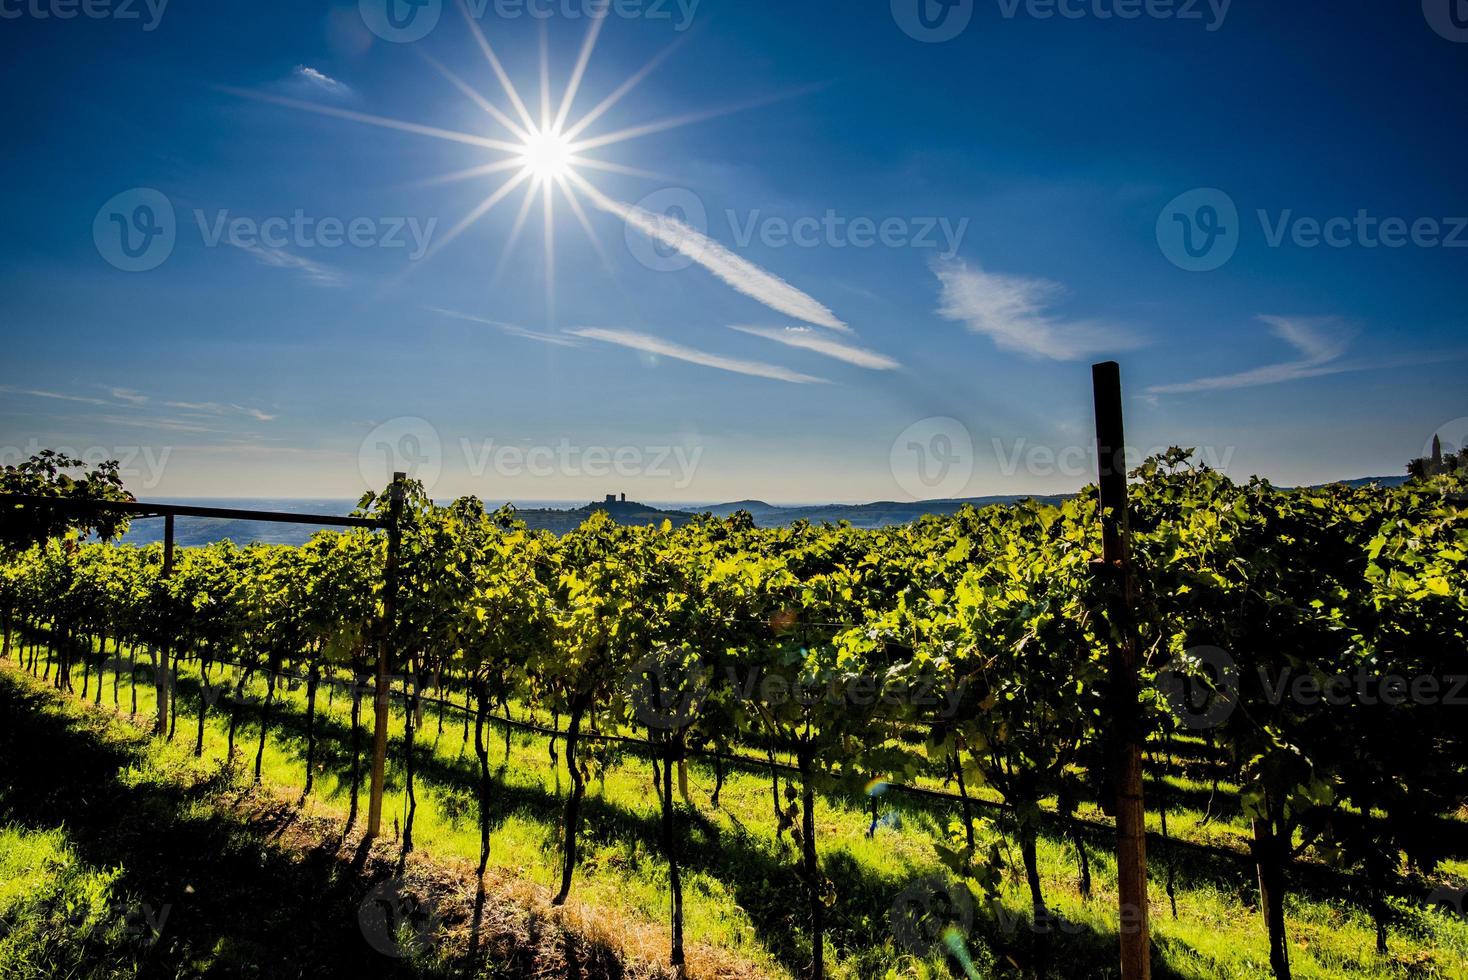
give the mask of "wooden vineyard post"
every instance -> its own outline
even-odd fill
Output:
[[[1109,781],[1115,792],[1121,971],[1122,980],[1150,980],[1150,953],[1144,799],[1143,794],[1139,667],[1135,631],[1135,588],[1130,559],[1125,446],[1119,364],[1110,361],[1093,365],[1103,556],[1097,571],[1104,581],[1110,621],[1116,631],[1111,644],[1109,683],[1112,732]]]
[[[154,729],[155,736],[167,736],[173,680],[171,673],[171,642],[165,640],[155,652],[155,687],[157,714]],[[165,516],[163,564],[161,576],[165,581],[173,575],[175,552],[175,516],[170,513]]]
[[[389,717],[390,686],[391,682],[389,661],[392,643],[398,581],[398,561],[401,542],[401,521],[406,473],[399,472],[394,474],[389,494],[389,523],[384,586],[383,619],[379,635],[375,693],[375,713],[368,818],[366,839],[375,839],[380,833],[384,789]]]

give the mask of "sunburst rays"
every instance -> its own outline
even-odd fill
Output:
[[[557,197],[563,198],[609,272],[612,265],[577,194],[583,194],[599,210],[606,211],[604,195],[587,179],[586,170],[665,181],[664,175],[587,155],[592,152],[775,101],[792,93],[656,120],[596,136],[588,131],[664,63],[685,42],[687,34],[670,43],[574,121],[572,116],[607,17],[593,18],[581,44],[563,93],[558,100],[553,96],[547,34],[541,25],[538,73],[539,93],[528,103],[464,0],[457,2],[473,40],[498,83],[508,108],[502,107],[431,55],[418,51],[426,63],[486,115],[498,132],[483,134],[463,132],[260,92],[225,87],[231,94],[379,128],[469,145],[503,156],[497,160],[417,181],[412,186],[431,186],[482,179],[495,181],[489,193],[468,211],[430,248],[429,258],[470,229],[524,186],[522,201],[490,281],[497,282],[538,201],[543,210],[546,307],[553,320],[555,304],[555,214]]]

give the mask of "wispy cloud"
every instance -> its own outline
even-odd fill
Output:
[[[292,73],[291,79],[300,85],[315,89],[337,97],[347,97],[354,94],[351,87],[315,68],[304,65],[298,65]]]
[[[178,410],[186,418],[148,417],[136,414],[124,414],[154,402],[153,397],[129,388],[106,385],[96,385],[107,390],[112,400],[40,389],[25,388],[12,385],[0,385],[0,393],[48,399],[109,409],[111,413],[77,416],[93,422],[173,431],[214,432],[220,431],[201,422],[211,417],[223,419],[233,416],[242,416],[261,422],[274,421],[278,416],[258,408],[231,403],[170,401],[159,401],[160,406]]]
[[[563,335],[544,333],[504,322],[437,307],[426,307],[428,311],[449,317],[493,327],[511,336],[563,347],[580,347],[578,342]]]
[[[1146,390],[1152,394],[1169,394],[1236,389],[1283,383],[1296,380],[1365,369],[1371,365],[1341,361],[1355,334],[1334,317],[1301,318],[1297,317],[1259,316],[1259,320],[1266,324],[1274,335],[1291,347],[1300,355],[1296,358],[1231,374],[1199,378],[1186,382],[1152,386]]]
[[[641,233],[699,264],[736,290],[776,311],[803,322],[847,333],[851,329],[823,304],[777,276],[744,259],[691,226],[668,215],[655,214],[639,207],[612,200],[584,181],[580,186],[596,206],[620,218]]]
[[[0,393],[4,393],[78,403],[106,407],[111,407],[113,403],[101,399],[42,390],[23,388],[11,385],[0,385]]]
[[[253,256],[263,264],[275,268],[281,268],[297,272],[309,281],[315,284],[328,287],[336,287],[344,285],[344,277],[337,270],[278,248],[262,246],[254,243],[230,243],[235,247]]]
[[[646,334],[631,331],[595,328],[583,328],[569,331],[574,336],[603,342],[729,372],[798,384],[828,383],[824,379],[796,372],[779,366],[756,361],[737,359],[702,351]]]
[[[243,415],[262,422],[274,421],[279,415],[268,413],[260,409],[231,403],[169,401],[162,403],[167,407],[205,415],[227,416],[233,414]]]
[[[234,410],[250,417],[257,421],[266,422],[273,421],[279,416],[267,413],[262,410],[255,408],[236,405],[229,406]]]
[[[206,433],[218,430],[186,420],[158,417],[139,417],[112,415],[97,416],[96,421],[109,424],[169,431]]]
[[[1125,329],[1098,320],[1065,320],[1047,312],[1064,293],[1064,286],[1047,280],[988,272],[959,259],[935,262],[934,270],[941,284],[939,316],[965,324],[970,331],[988,336],[998,348],[1061,361],[1077,360],[1097,353],[1140,346],[1140,339]]]
[[[114,399],[136,405],[146,404],[150,398],[131,389],[124,388],[113,387],[108,390]]]
[[[792,347],[811,351],[853,365],[872,370],[892,370],[902,367],[898,361],[878,352],[850,345],[806,327],[767,327],[735,325],[731,329],[777,342]]]

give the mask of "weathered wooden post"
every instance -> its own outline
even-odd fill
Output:
[[[1109,689],[1113,731],[1110,759],[1110,780],[1115,792],[1121,971],[1122,980],[1148,980],[1150,976],[1150,952],[1144,800],[1143,791],[1139,668],[1135,632],[1135,587],[1130,558],[1124,426],[1119,365],[1114,361],[1092,365],[1097,440],[1099,493],[1104,554],[1097,570],[1104,580],[1109,620],[1114,628],[1109,668]]]
[[[392,644],[398,583],[398,562],[401,543],[401,519],[404,501],[406,473],[396,472],[389,490],[389,521],[384,586],[383,615],[379,636],[375,694],[375,714],[368,819],[366,838],[370,840],[380,835],[388,735],[390,690],[390,653]]]
[[[154,727],[154,736],[164,737],[168,732],[173,680],[171,672],[171,641],[165,640],[155,652],[155,689],[157,716]],[[164,547],[161,577],[165,581],[172,577],[175,558],[175,517],[171,512],[164,516]]]

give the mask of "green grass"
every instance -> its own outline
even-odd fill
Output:
[[[789,839],[776,843],[768,772],[731,768],[717,809],[709,805],[713,770],[695,761],[689,771],[692,806],[681,811],[686,931],[694,972],[710,948],[734,955],[762,976],[797,974],[810,955],[803,896]],[[943,803],[890,792],[880,800],[884,822],[869,836],[865,798],[833,794],[817,802],[817,834],[822,868],[836,886],[827,939],[831,975],[839,977],[946,976],[957,961],[911,955],[896,938],[887,916],[905,887],[939,870],[932,841],[944,837],[959,814]],[[667,867],[661,856],[657,807],[649,762],[630,751],[601,748],[599,776],[588,787],[581,862],[571,897],[626,938],[630,956],[666,955]],[[1055,975],[1115,976],[1114,869],[1103,838],[1091,846],[1095,893],[1088,902],[1078,893],[1075,850],[1066,842],[1047,837],[1040,840],[1040,866],[1050,907],[1072,924],[1061,934],[1038,938],[1027,927],[1027,894],[1017,867],[1005,874],[1002,893],[1006,917],[1020,926],[1009,933],[982,911],[962,934],[961,945],[980,977],[1017,967]],[[1300,978],[1468,976],[1468,923],[1395,900],[1390,955],[1378,956],[1369,915],[1338,890],[1294,892],[1288,905],[1292,966]],[[1198,978],[1267,976],[1267,950],[1248,869],[1234,862],[1174,852],[1178,918],[1172,919],[1162,877],[1167,856],[1152,851],[1153,931],[1159,975]],[[559,879],[559,820],[565,768],[552,769],[546,737],[516,732],[506,760],[502,728],[495,726],[491,740],[493,832],[490,866],[497,877],[553,890]],[[419,735],[417,845],[437,858],[475,860],[479,852],[473,787],[477,771],[472,742],[463,741],[460,715],[448,714],[440,736],[432,708]],[[318,700],[318,771],[308,808],[344,816],[348,800],[347,699],[339,695],[329,708],[324,686]],[[262,780],[279,791],[298,792],[304,781],[304,690],[278,691],[262,765]],[[1240,846],[1243,820],[1226,812],[1203,827],[1201,811],[1187,803],[1208,796],[1208,784],[1169,776],[1170,829],[1179,836]],[[385,819],[388,834],[405,811],[400,761],[401,713],[395,713]],[[185,676],[173,752],[186,752],[194,743],[198,688]],[[203,766],[223,763],[227,719],[222,703],[206,725]],[[236,743],[252,773],[260,708],[243,708]],[[139,716],[152,717],[153,689],[138,687]],[[119,700],[125,713],[131,694],[124,675]],[[1227,786],[1219,788],[1219,803],[1234,805]],[[264,682],[256,678],[249,691],[263,697]],[[112,702],[110,673],[103,703]]]
[[[166,911],[146,909],[115,887],[119,870],[93,868],[78,858],[63,830],[30,830],[13,825],[0,828],[0,979],[41,979],[82,974],[93,978],[135,976],[135,957],[155,936],[155,926],[166,923]]]

